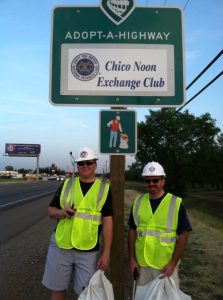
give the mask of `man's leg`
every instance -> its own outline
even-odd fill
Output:
[[[66,298],[66,290],[62,290],[64,291],[53,291],[52,293],[51,300],[65,300]]]
[[[58,248],[55,242],[55,234],[53,233],[50,239],[50,243],[47,256],[45,268],[42,281],[43,285],[52,291],[52,299],[56,300],[65,299],[66,294],[66,290],[68,289],[73,270],[73,250],[67,250]]]
[[[110,134],[109,147],[112,148],[113,136],[113,132],[111,129]]]
[[[97,269],[96,267],[98,259],[98,251],[88,252],[84,252],[73,250],[74,252],[75,258],[74,285],[74,289],[77,295],[79,296],[83,290],[87,287],[91,278],[96,271]]]
[[[162,273],[161,270],[158,270],[151,267],[140,267],[140,273],[137,284],[141,286],[142,286],[148,283],[154,279]]]
[[[116,147],[117,141],[117,134],[118,136],[117,132],[114,132],[114,136],[113,147]]]

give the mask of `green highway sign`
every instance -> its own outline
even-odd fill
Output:
[[[135,154],[137,151],[137,127],[136,112],[132,110],[115,110],[104,110],[100,111],[99,126],[99,149],[102,154],[109,154],[113,155],[118,154]]]
[[[56,105],[91,106],[111,106],[120,107],[133,106],[174,107],[182,105],[184,101],[184,52],[182,11],[178,8],[158,7],[135,7],[133,1],[128,1],[122,12],[115,6],[115,1],[101,1],[101,7],[58,6],[54,8],[52,15],[51,60],[50,91],[50,102]]]

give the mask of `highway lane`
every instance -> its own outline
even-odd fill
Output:
[[[52,192],[46,196],[39,197],[18,203],[16,205],[12,205],[8,206],[3,209],[0,209],[0,226],[1,230],[0,239],[0,249],[3,244],[10,240],[19,235],[30,228],[44,218],[47,217],[47,210],[49,203],[53,196]],[[54,182],[54,184],[50,184],[51,189],[55,190],[59,183]],[[7,190],[9,195],[9,190],[5,188],[5,193]],[[43,189],[46,191],[46,187]],[[15,188],[13,185],[13,190]],[[55,224],[56,227],[56,221]]]
[[[4,184],[0,184],[0,210],[3,209],[7,208],[14,205],[24,203],[22,202],[30,201],[39,197],[52,194],[56,191],[57,187],[63,182],[53,181],[36,181],[34,182],[20,183]]]

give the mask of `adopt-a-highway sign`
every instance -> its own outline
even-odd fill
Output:
[[[120,106],[143,106],[174,107],[184,104],[184,64],[182,12],[179,8],[157,7],[135,7],[134,1],[119,1],[122,5],[118,6],[116,1],[102,1],[100,7],[76,6],[59,6],[54,8],[52,18],[51,57],[50,100],[55,105]]]

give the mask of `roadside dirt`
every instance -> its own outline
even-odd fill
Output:
[[[54,228],[55,222],[47,217],[45,217],[27,230],[0,246],[0,300],[50,300],[50,292],[41,285],[41,280],[44,268],[49,239],[50,235]],[[189,242],[180,265],[181,290],[192,296],[192,300],[223,300],[223,277],[222,273],[223,265],[223,250],[222,231],[223,227],[222,223],[212,226],[209,221],[206,215],[199,214],[195,211],[189,211],[189,216],[193,227],[193,231],[190,235]],[[131,299],[132,289],[132,279],[130,275],[128,264],[127,246],[127,242],[125,241],[125,296],[125,300]],[[125,233],[127,237],[128,225],[128,217],[133,200],[140,192],[128,189],[125,192],[125,220],[126,228]],[[74,300],[73,294],[70,290],[66,300]]]

